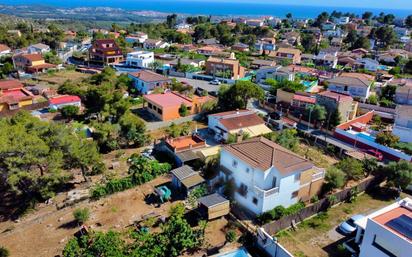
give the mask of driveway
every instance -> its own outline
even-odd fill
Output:
[[[207,91],[208,92],[218,92],[220,85],[210,85],[208,81],[191,79],[178,77],[174,77],[170,76],[170,78],[174,78],[178,81],[180,82],[184,82],[192,86],[196,89],[196,88],[200,88]]]

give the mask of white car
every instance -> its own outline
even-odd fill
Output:
[[[210,80],[210,84],[215,85],[219,85],[222,83],[218,80],[216,79],[211,81]]]

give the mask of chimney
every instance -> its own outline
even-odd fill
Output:
[[[243,140],[243,133],[239,132],[241,133],[237,133],[236,136],[236,141],[237,143],[241,143]]]

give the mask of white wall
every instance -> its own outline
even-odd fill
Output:
[[[373,245],[372,244],[376,235],[376,241],[382,246],[398,257],[411,257],[412,251],[412,243],[383,227],[372,220],[368,219],[366,228],[363,240],[361,245],[359,257],[388,257],[388,255],[383,252]]]
[[[293,257],[293,255],[289,252],[266,232],[263,228],[258,228],[257,239],[257,245],[267,254],[272,257]]]
[[[408,142],[408,143],[412,142],[412,129],[395,125],[392,132],[393,134],[400,137],[400,141],[403,142]]]

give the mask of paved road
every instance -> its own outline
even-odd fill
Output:
[[[170,78],[174,78],[179,81],[187,83],[195,88],[200,88],[205,90],[209,92],[213,92],[213,91],[217,92],[219,90],[220,86],[221,85],[210,85],[208,81],[191,79],[186,78],[176,77],[170,76]]]

